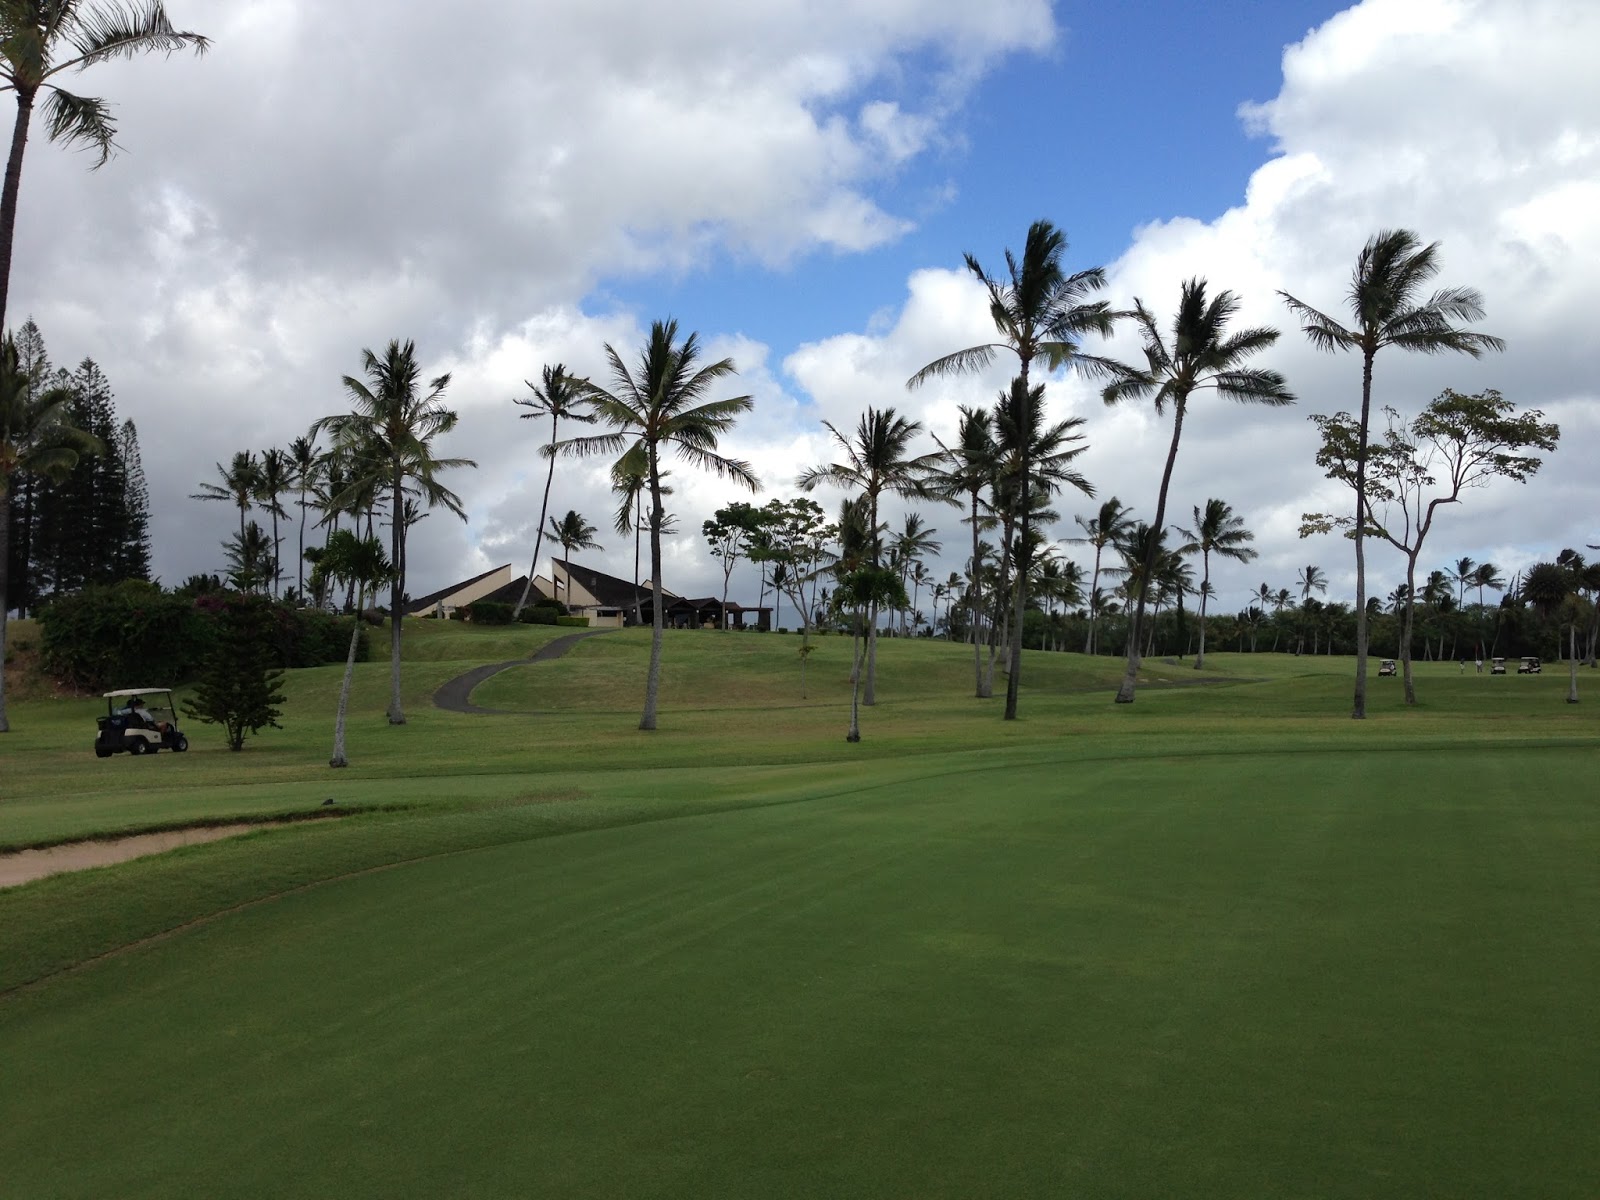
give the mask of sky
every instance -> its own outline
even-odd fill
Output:
[[[1167,520],[1181,525],[1212,496],[1227,501],[1256,535],[1256,561],[1212,564],[1217,610],[1237,611],[1260,583],[1293,589],[1305,565],[1322,568],[1333,600],[1354,598],[1354,551],[1336,534],[1299,538],[1300,514],[1350,505],[1316,467],[1313,416],[1359,405],[1360,361],[1311,349],[1277,292],[1341,316],[1355,254],[1375,230],[1404,227],[1441,246],[1441,284],[1477,287],[1507,352],[1487,357],[1379,355],[1373,402],[1411,417],[1438,392],[1493,389],[1560,424],[1562,444],[1528,484],[1491,484],[1441,513],[1418,566],[1425,572],[1466,556],[1511,573],[1564,547],[1600,542],[1600,480],[1591,463],[1600,428],[1592,328],[1600,293],[1600,7],[1563,0],[1368,0],[1350,7],[1310,0],[1058,0],[681,0],[671,6],[612,0],[463,0],[446,7],[367,0],[169,0],[173,23],[212,38],[209,54],[100,64],[65,84],[112,104],[121,152],[104,167],[33,132],[24,167],[8,320],[35,318],[57,365],[94,358],[138,428],[152,499],[153,570],[167,584],[220,569],[236,511],[188,498],[239,450],[281,446],[348,404],[341,380],[392,339],[414,339],[426,375],[452,374],[445,400],[461,417],[438,451],[479,465],[442,477],[465,501],[467,521],[437,511],[413,530],[407,590],[417,596],[503,563],[527,570],[544,482],[546,428],[513,404],[552,362],[608,385],[605,345],[633,360],[653,320],[670,317],[740,369],[724,395],[750,394],[754,407],[721,448],[755,466],[766,498],[797,496],[796,474],[837,457],[823,421],[848,431],[868,406],[893,408],[948,439],[960,404],[990,404],[1009,370],[905,389],[926,362],[994,336],[965,252],[994,274],[1040,218],[1067,232],[1067,268],[1106,267],[1106,300],[1170,316],[1182,281],[1196,275],[1241,297],[1239,323],[1283,330],[1260,364],[1282,371],[1299,402],[1288,409],[1248,408],[1204,396],[1189,410]],[[1082,416],[1088,448],[1078,462],[1096,495],[1062,494],[1057,540],[1112,495],[1150,519],[1171,429],[1139,406],[1106,407],[1092,382],[1061,372],[1046,387],[1050,417]],[[719,594],[722,577],[698,530],[716,508],[748,495],[679,463],[662,583],[683,595]],[[564,460],[556,466],[551,515],[575,509],[603,531],[584,563],[631,576],[632,541],[611,533],[606,463]],[[934,577],[963,569],[968,536],[956,509],[919,502],[944,547]],[[1404,577],[1398,552],[1369,552],[1369,592],[1381,595]],[[1138,343],[1127,329],[1084,349],[1131,361]],[[732,596],[754,602],[755,573],[736,570]],[[1087,567],[1091,550],[1061,545]]]

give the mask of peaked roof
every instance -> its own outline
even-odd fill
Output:
[[[501,571],[509,570],[512,565],[508,563],[491,569],[468,579],[456,583],[420,598],[412,600],[407,604],[405,611],[413,613],[419,612],[433,607],[446,598]]]
[[[653,596],[652,588],[641,586],[636,588],[632,581],[624,580],[594,569],[564,559],[552,558],[553,564],[561,567],[572,581],[593,595],[598,603],[603,607],[631,608],[637,599],[648,602]],[[663,587],[663,596],[669,599],[676,599],[676,595]]]

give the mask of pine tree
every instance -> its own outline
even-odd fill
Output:
[[[25,617],[36,607],[39,589],[34,557],[34,538],[39,493],[49,486],[45,480],[28,473],[13,481],[13,490],[8,503],[11,526],[11,536],[8,549],[9,604]],[[30,316],[15,336],[19,370],[30,380],[29,399],[37,396],[50,372],[48,355],[41,331]]]
[[[184,713],[189,717],[224,727],[230,750],[242,750],[247,730],[255,734],[265,727],[281,728],[277,720],[284,697],[278,689],[284,672],[274,666],[273,607],[265,597],[226,593],[202,601],[216,613],[215,642],[203,661],[194,699],[183,702]]]
[[[124,503],[122,538],[116,547],[115,579],[150,580],[151,546],[149,531],[149,495],[141,458],[136,427],[130,418],[122,423],[117,443],[125,480],[122,494]]]

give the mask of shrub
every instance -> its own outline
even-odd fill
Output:
[[[211,627],[186,597],[163,593],[159,586],[141,581],[126,581],[113,585],[97,585],[55,600],[40,612],[44,668],[64,685],[76,689],[97,691],[138,680],[137,686],[173,685],[193,678],[211,641]]]
[[[553,623],[559,626],[576,627],[588,627],[589,623],[588,617],[584,616],[569,616],[563,615],[555,618]]]
[[[505,602],[482,600],[465,606],[470,621],[475,624],[490,625],[509,625],[512,621],[513,605]]]
[[[212,590],[195,595],[165,592],[157,585],[135,580],[90,588],[54,601],[40,613],[44,669],[71,689],[100,691],[115,686],[176,686],[194,679],[216,640],[219,615],[239,593]],[[261,600],[267,610],[261,626],[273,666],[281,668],[313,666],[345,659],[349,629],[331,614]],[[368,658],[369,646],[364,633],[356,651],[359,661]]]

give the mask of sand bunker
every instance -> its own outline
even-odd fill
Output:
[[[114,864],[188,845],[210,842],[264,828],[263,823],[237,823],[134,835],[114,839],[83,841],[40,849],[32,849],[0,854],[0,888],[15,886],[57,873]]]

